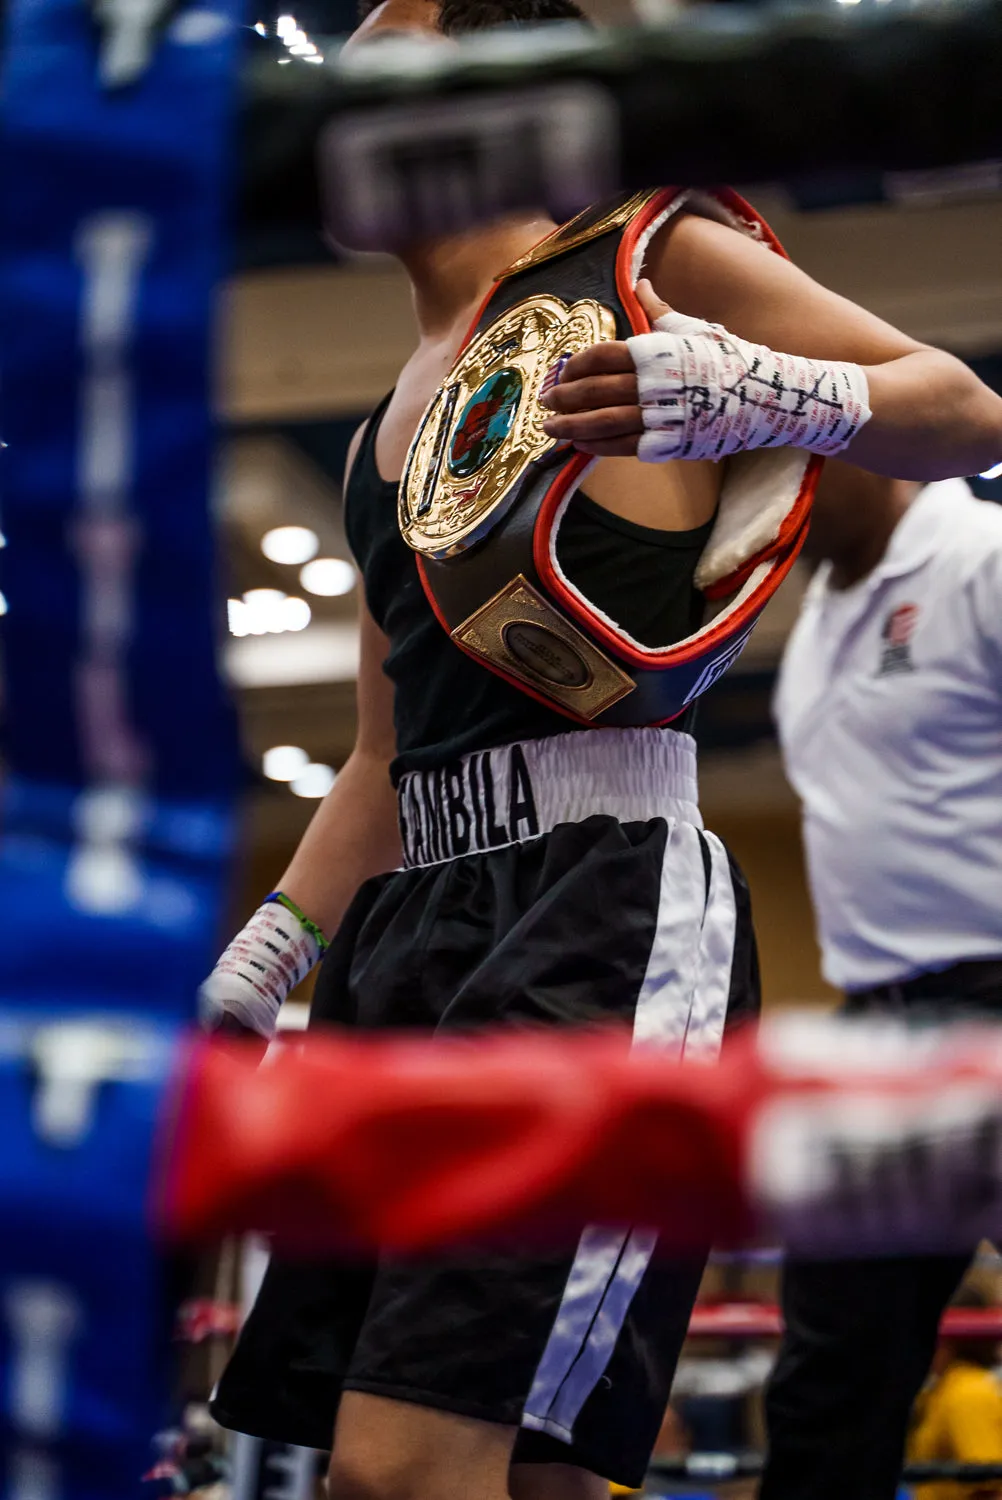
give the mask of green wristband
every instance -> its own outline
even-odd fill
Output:
[[[322,954],[329,948],[329,941],[317,924],[310,920],[295,902],[281,891],[274,891],[265,898],[265,904],[275,902],[282,905],[295,916],[304,930],[314,937]]]

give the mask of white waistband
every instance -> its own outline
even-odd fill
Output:
[[[397,791],[405,867],[423,866],[520,842],[544,834],[559,824],[579,822],[592,815],[604,814],[626,823],[661,817],[703,827],[698,807],[695,743],[689,735],[666,728],[636,728],[584,730],[477,752],[437,769],[404,775]]]

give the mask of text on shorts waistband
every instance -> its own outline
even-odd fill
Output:
[[[406,867],[424,866],[529,840],[565,822],[577,822],[596,814],[608,814],[624,822],[671,816],[701,826],[697,803],[694,746],[688,735],[655,729],[585,731],[507,745],[474,753],[432,770],[405,774],[398,788],[398,811]]]

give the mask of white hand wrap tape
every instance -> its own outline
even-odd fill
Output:
[[[720,326],[672,312],[659,318],[652,333],[632,337],[627,341],[637,373],[639,396],[645,430],[638,445],[638,458],[651,463],[677,459],[720,459],[739,451],[763,447],[793,446],[824,455],[840,452],[870,418],[867,377],[859,365],[822,361],[778,353],[734,336]]]
[[[320,946],[315,936],[304,929],[297,916],[278,901],[264,903],[229,945],[199,991],[200,1019],[209,1030],[216,1026],[224,1015],[231,1015],[243,1025],[268,1039],[274,1035],[281,1006],[292,989],[308,975],[320,956]]]

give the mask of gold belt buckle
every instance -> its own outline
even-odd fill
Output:
[[[541,426],[548,413],[538,402],[545,376],[558,359],[617,336],[613,312],[590,298],[569,305],[556,296],[541,294],[527,298],[497,318],[468,345],[429,404],[411,445],[399,491],[399,527],[407,544],[425,556],[441,560],[471,547],[492,529],[521,494],[523,476],[557,446]]]
[[[451,632],[452,639],[473,653],[534,688],[583,719],[592,720],[634,690],[635,682],[539,593],[521,573]]]

